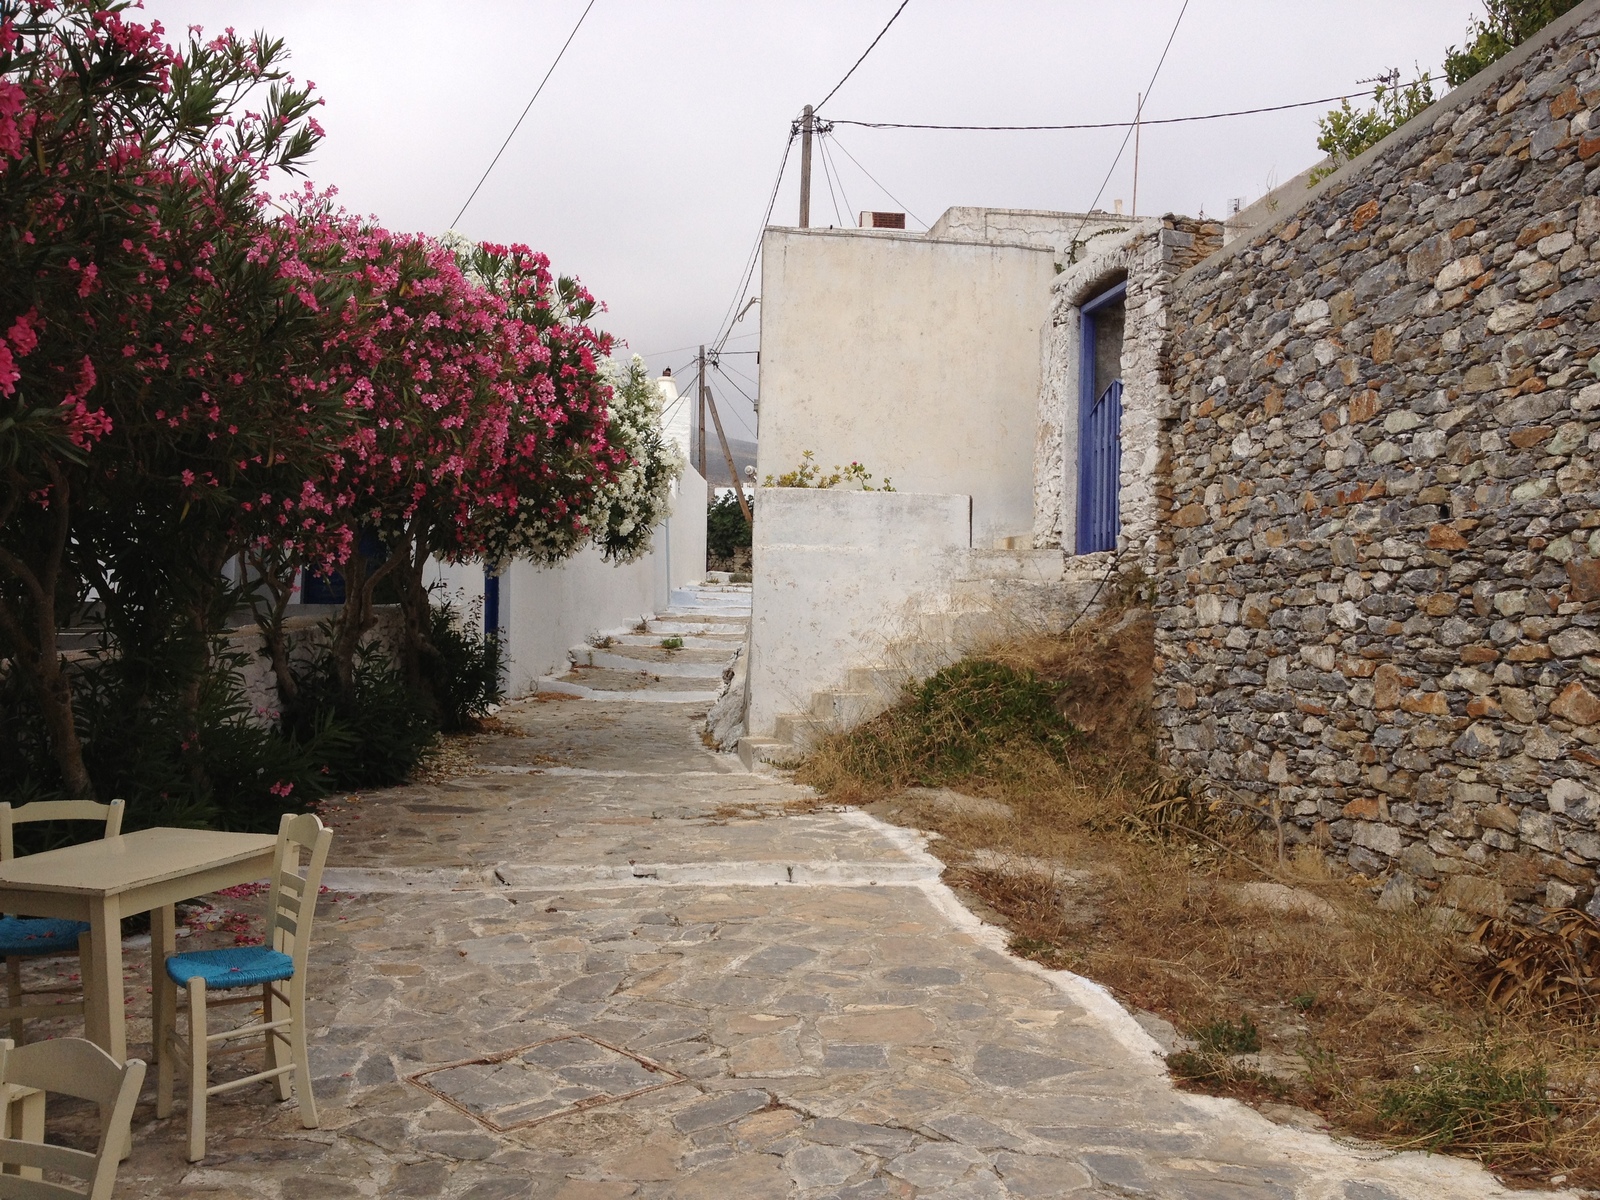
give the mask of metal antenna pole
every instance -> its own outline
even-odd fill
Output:
[[[801,121],[802,139],[801,170],[799,211],[799,227],[805,228],[809,226],[812,162],[812,146],[814,123],[813,106],[809,104],[804,107]]]
[[[1136,117],[1134,125],[1135,149],[1131,209],[1131,217],[1137,217],[1137,211],[1141,121],[1142,115],[1142,93],[1139,93],[1136,104]]]

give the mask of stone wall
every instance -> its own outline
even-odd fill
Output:
[[[1053,283],[1049,323],[1046,328],[1035,459],[1033,546],[1074,550],[1077,514],[1081,306],[1121,280],[1127,280],[1122,368],[1122,475],[1119,485],[1119,505],[1126,564],[1152,569],[1162,459],[1161,418],[1170,415],[1168,292],[1178,275],[1221,245],[1221,228],[1218,224],[1171,216],[1145,219],[1132,229],[1114,229],[1090,237],[1079,260],[1063,270]]]
[[[1324,183],[1272,230],[1232,245],[1178,281],[1172,312],[1169,487],[1158,554],[1157,705],[1163,748],[1173,767],[1284,818],[1291,839],[1315,839],[1386,885],[1393,902],[1433,889],[1464,909],[1538,919],[1549,909],[1584,905],[1599,917],[1600,784],[1600,406],[1600,2],[1591,0]]]

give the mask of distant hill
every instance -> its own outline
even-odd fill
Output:
[[[707,472],[708,482],[717,487],[733,486],[728,476],[726,462],[714,429],[707,429]],[[742,481],[749,482],[744,473],[747,466],[754,466],[756,461],[757,443],[729,436],[728,444]],[[693,443],[696,454],[698,443]]]

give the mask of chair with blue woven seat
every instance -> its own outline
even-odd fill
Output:
[[[172,1110],[175,1058],[188,1066],[189,1162],[204,1158],[208,1096],[272,1079],[280,1100],[289,1100],[291,1074],[303,1126],[316,1129],[318,1122],[309,1069],[304,1009],[310,932],[332,833],[314,814],[282,816],[268,896],[266,941],[262,944],[172,955],[155,985],[165,989],[164,1028],[156,1034],[163,1051],[158,1057],[157,1116],[165,1118]],[[263,1071],[211,1085],[208,1078],[213,1045],[258,1037],[264,1054]],[[261,1003],[262,1020],[216,1033],[207,1032],[207,1007]],[[185,990],[188,1010],[188,1041],[177,1035],[177,988]],[[255,1044],[217,1050],[218,1055],[248,1052]],[[260,993],[226,994],[260,987]],[[211,992],[225,993],[222,999],[211,999]]]
[[[0,1009],[0,1023],[9,1021],[12,1041],[24,1042],[25,1021],[84,1012],[81,995],[89,992],[87,973],[92,958],[87,952],[89,925],[83,922],[53,918],[0,916],[0,953],[6,958],[8,981],[6,1006]],[[16,826],[41,821],[94,821],[102,825],[107,838],[119,836],[125,804],[119,799],[103,805],[90,801],[38,801],[14,808],[8,803],[0,803],[0,863],[14,858]],[[22,959],[79,954],[81,984],[55,985],[24,991],[21,970]],[[32,997],[76,993],[81,993],[78,1000],[26,1003]]]

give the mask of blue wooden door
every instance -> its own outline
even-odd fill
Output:
[[[1121,451],[1120,432],[1122,405],[1121,354],[1124,284],[1120,284],[1082,306],[1077,527],[1077,552],[1082,554],[1116,549],[1120,528],[1119,500]]]

